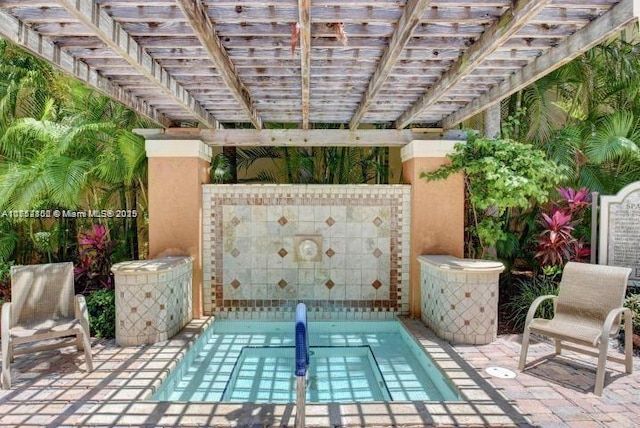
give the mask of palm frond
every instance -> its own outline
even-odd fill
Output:
[[[90,161],[83,159],[75,159],[63,156],[59,156],[50,160],[48,163],[45,178],[50,195],[53,202],[61,206],[69,208],[77,208],[79,205],[80,198],[87,182],[88,175],[92,165]]]
[[[586,153],[594,163],[601,164],[605,162],[609,162],[622,157],[627,153],[638,153],[638,147],[635,142],[627,138],[635,133],[634,125],[636,121],[632,114],[624,111],[618,111],[604,118],[598,123],[595,131],[588,143]]]

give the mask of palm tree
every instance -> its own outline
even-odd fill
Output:
[[[593,48],[581,56],[514,95],[503,103],[503,115],[505,119],[505,134],[522,141],[526,141],[544,149],[551,159],[563,167],[567,180],[566,185],[581,187],[608,194],[614,193],[627,184],[640,179],[638,145],[640,141],[640,46],[621,37]]]
[[[0,49],[3,53],[0,62],[0,158],[0,210],[19,209],[55,208],[76,210],[90,208],[96,209],[109,208],[128,210],[138,209],[141,214],[146,210],[146,161],[143,138],[132,133],[130,129],[147,125],[134,113],[104,96],[99,96],[76,81],[51,71],[47,66],[0,40]],[[116,225],[125,239],[128,257],[137,257],[138,251],[137,237],[138,219],[125,217]],[[26,232],[32,237],[38,228],[31,222],[20,218],[7,220],[19,233]],[[65,236],[59,236],[59,241],[75,241],[75,220],[62,220],[57,231],[65,231]],[[62,258],[68,259],[68,254],[62,254]]]

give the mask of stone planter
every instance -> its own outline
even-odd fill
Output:
[[[468,344],[489,344],[497,338],[498,307],[498,294],[499,275],[504,269],[504,265],[499,262],[485,260],[461,259],[445,255],[418,256],[421,269],[421,301],[422,319],[428,327],[432,329],[437,336],[455,343]]]
[[[192,281],[193,259],[189,257],[166,257],[149,260],[124,262],[113,265],[112,270],[115,276],[116,318],[116,343],[121,346],[133,346],[145,344],[151,344],[168,339],[174,335],[191,320],[192,308]]]

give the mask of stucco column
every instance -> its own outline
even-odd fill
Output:
[[[421,313],[420,294],[420,267],[417,256],[428,254],[446,254],[462,258],[464,247],[464,182],[462,174],[453,175],[445,180],[429,181],[420,177],[421,173],[433,171],[449,161],[445,154],[452,152],[454,144],[461,141],[439,140],[414,140],[402,148],[401,155],[403,166],[403,176],[404,182],[411,185],[410,258],[410,298],[409,311],[411,316],[420,317]]]
[[[203,314],[202,289],[202,184],[210,182],[209,169],[212,149],[200,140],[146,140],[146,150],[148,161],[148,202],[149,224],[149,258],[154,258],[160,255],[190,255],[193,259],[193,318],[200,318]]]

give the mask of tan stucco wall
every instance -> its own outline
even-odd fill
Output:
[[[193,271],[193,318],[202,318],[202,263],[201,254],[202,224],[202,191],[200,185],[210,181],[208,172],[209,162],[196,157],[151,157],[148,162],[149,236],[149,258],[155,258],[162,255],[189,255],[194,258]]]
[[[424,254],[447,254],[459,257],[463,257],[464,243],[464,180],[461,174],[454,175],[445,180],[429,181],[419,177],[422,172],[430,172],[447,162],[448,158],[436,157],[434,158],[415,158],[407,160],[403,165],[403,172],[404,182],[412,185],[411,196],[411,216],[410,237],[411,241],[410,278],[410,301],[409,310],[411,316],[420,317],[421,313],[420,294],[420,267],[417,257]]]

